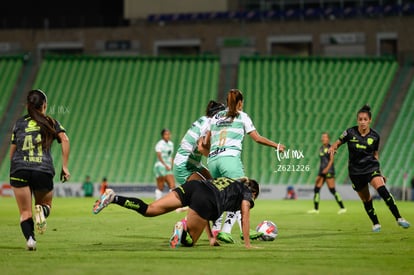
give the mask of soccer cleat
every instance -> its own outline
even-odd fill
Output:
[[[98,214],[102,209],[109,205],[113,201],[116,194],[115,193],[112,189],[106,189],[106,190],[101,196],[95,203],[93,208],[93,212],[94,214]]]
[[[341,208],[337,213],[338,215],[343,214],[347,212],[347,209],[345,208]]]
[[[34,215],[35,225],[36,229],[39,234],[42,234],[46,231],[47,225],[46,219],[44,215],[43,208],[41,205],[35,205],[35,211]]]
[[[309,214],[319,214],[319,210],[313,209],[306,212]]]
[[[26,246],[27,244],[27,250],[32,251],[36,250],[36,241],[30,236],[28,240],[27,241]]]
[[[401,227],[406,229],[410,227],[410,223],[403,218],[398,218],[397,222],[400,227],[401,225]]]
[[[256,240],[262,237],[265,234],[262,232],[258,232],[255,230],[251,229],[249,232],[249,236],[250,240]],[[241,231],[240,236],[241,240],[244,240],[244,237],[242,232]]]
[[[180,221],[176,223],[173,230],[173,234],[171,237],[169,242],[170,248],[178,248],[181,244],[181,240],[184,229],[184,223],[181,221]]]
[[[226,243],[233,244],[234,244],[234,241],[230,233],[220,232],[217,235],[217,239]]]
[[[375,224],[374,226],[373,224],[372,231],[373,232],[380,232],[381,230],[381,225],[379,224]]]

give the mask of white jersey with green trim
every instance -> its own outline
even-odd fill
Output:
[[[201,161],[202,155],[198,150],[197,145],[198,140],[204,135],[207,129],[209,120],[208,116],[202,116],[197,120],[193,123],[184,136],[178,148],[177,153],[174,159],[174,165],[178,165],[189,162],[197,167],[201,165]]]
[[[173,150],[174,152],[174,146],[172,141],[166,141],[162,139],[159,141],[158,141],[155,147],[155,151],[161,153],[161,157],[165,164],[169,165],[170,166],[171,165]],[[157,166],[163,166],[163,164],[157,159],[157,160],[155,164]]]
[[[256,130],[254,125],[247,113],[240,111],[238,115],[234,119],[227,116],[227,110],[224,110],[215,115],[210,121],[208,129],[211,133],[211,144],[209,158],[214,158],[219,155],[222,156],[240,156],[242,149],[242,144],[244,137],[244,135]]]

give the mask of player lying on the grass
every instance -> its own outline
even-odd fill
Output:
[[[343,132],[339,139],[331,146],[330,151],[335,152],[342,144],[347,143],[349,155],[348,169],[353,188],[358,194],[363,203],[366,211],[373,224],[372,232],[379,232],[381,228],[379,221],[373,206],[372,198],[369,191],[368,183],[375,188],[387,205],[397,221],[398,225],[404,228],[410,227],[410,223],[402,218],[393,197],[387,189],[385,185],[385,179],[380,172],[379,151],[380,136],[376,131],[370,128],[372,118],[371,109],[368,105],[364,105],[357,113],[357,126],[352,127]]]
[[[93,213],[97,214],[110,203],[114,203],[126,208],[133,210],[146,217],[152,217],[161,215],[175,210],[180,207],[189,206],[187,219],[177,222],[174,227],[174,231],[170,241],[170,247],[176,248],[181,245],[186,246],[193,246],[198,240],[204,229],[207,227],[209,241],[211,246],[218,246],[217,239],[213,235],[209,226],[209,221],[214,221],[221,215],[223,211],[236,211],[241,210],[242,218],[242,230],[246,249],[251,247],[249,236],[250,222],[250,210],[254,205],[254,200],[259,196],[259,185],[254,179],[242,178],[237,180],[226,178],[219,178],[212,180],[196,180],[187,182],[176,188],[170,193],[158,200],[148,204],[138,198],[118,196],[113,190],[109,189],[95,203],[93,209]]]
[[[314,201],[314,209],[307,212],[311,214],[315,213],[319,213],[320,190],[325,182],[326,182],[330,192],[331,192],[334,197],[340,208],[338,214],[346,213],[346,209],[343,204],[340,194],[336,191],[335,186],[335,177],[334,158],[334,154],[331,152],[329,152],[329,148],[331,147],[329,134],[325,132],[326,133],[322,133],[321,139],[322,145],[319,150],[320,162],[319,174],[318,175],[315,182],[313,203]]]
[[[43,234],[46,229],[46,218],[49,216],[53,197],[53,177],[55,174],[51,152],[51,147],[54,140],[57,140],[62,145],[62,157],[63,163],[61,177],[62,181],[68,180],[70,176],[68,168],[69,148],[69,140],[64,129],[58,121],[46,115],[47,103],[47,96],[40,90],[33,90],[28,93],[27,100],[27,110],[28,114],[17,120],[14,126],[12,136],[12,142],[10,150],[11,167],[10,168],[10,181],[19,210],[20,214],[20,224],[22,232],[26,239],[26,245],[29,250],[36,250],[36,242],[34,230],[35,225],[38,233]],[[32,213],[32,193],[35,200],[35,208],[34,213]]]

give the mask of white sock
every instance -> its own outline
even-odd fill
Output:
[[[225,221],[223,225],[223,227],[221,231],[225,233],[231,233],[232,228],[237,219],[238,213],[241,211],[233,212],[228,211],[227,214]]]
[[[242,221],[241,217],[242,219],[241,212],[242,211],[237,211],[237,220],[240,230],[241,233],[242,231],[242,225],[241,221],[242,223],[241,219]]]
[[[163,195],[163,192],[157,188],[155,190],[155,200],[156,200],[160,199]]]
[[[223,213],[213,224],[212,229],[213,233],[215,231],[220,231],[221,229],[222,223]]]

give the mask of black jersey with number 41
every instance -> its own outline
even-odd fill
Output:
[[[42,136],[40,132],[40,128],[36,122],[28,115],[27,115],[17,120],[14,126],[11,140],[12,144],[16,144],[16,150],[11,160],[10,174],[12,174],[20,170],[31,170],[38,171],[50,174],[54,177],[55,172],[50,148],[43,148],[42,143]],[[55,129],[57,133],[65,132],[65,130],[58,121],[55,120]]]
[[[371,173],[380,169],[380,165],[379,161],[375,158],[374,153],[379,150],[380,137],[378,133],[371,128],[369,133],[362,137],[358,130],[358,126],[353,127],[348,129],[340,136],[339,140],[343,143],[347,143],[349,154],[349,158],[348,167],[350,175],[359,175]]]

